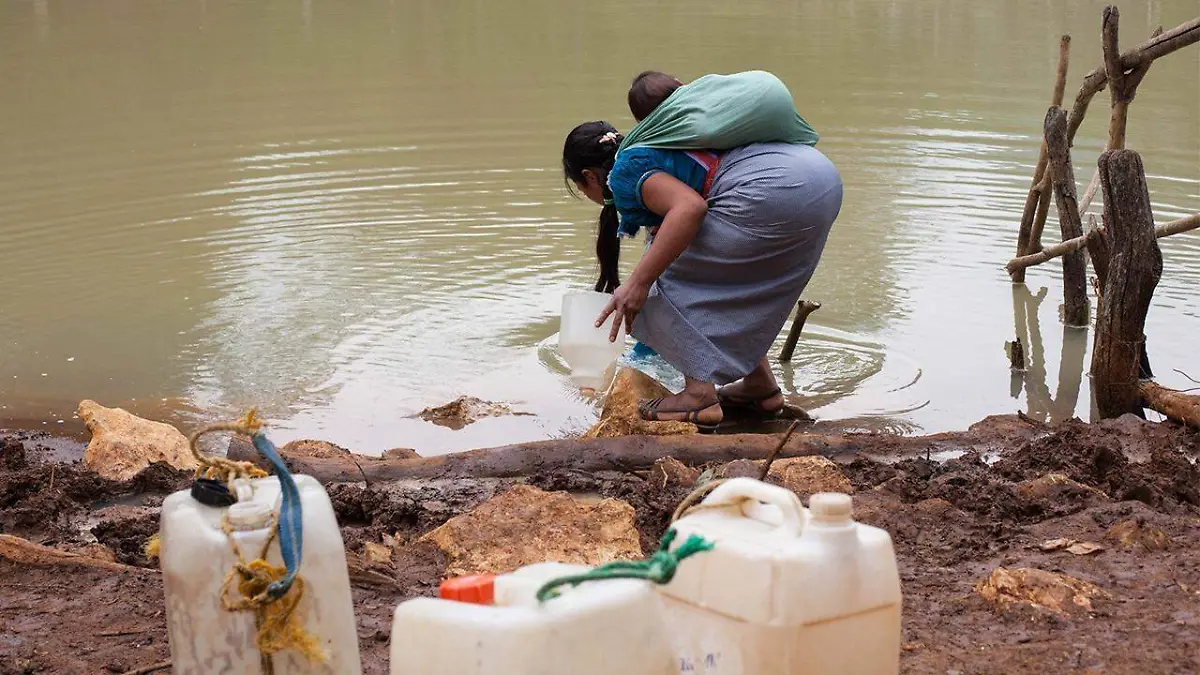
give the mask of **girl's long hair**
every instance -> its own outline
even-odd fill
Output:
[[[572,188],[573,182],[583,182],[585,169],[596,170],[603,185],[604,205],[600,214],[595,250],[600,269],[600,274],[595,286],[596,292],[611,293],[620,285],[619,267],[620,243],[618,232],[618,217],[616,207],[612,203],[612,194],[607,184],[607,177],[613,166],[618,146],[623,138],[614,127],[602,120],[579,125],[568,134],[564,146],[562,164],[568,189]]]

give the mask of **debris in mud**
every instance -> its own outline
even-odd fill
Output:
[[[1103,546],[1093,542],[1083,542],[1068,538],[1057,538],[1042,542],[1039,546],[1040,550],[1046,552],[1064,550],[1075,555],[1088,555],[1101,552],[1105,550]]]
[[[1111,595],[1091,583],[1062,574],[1031,568],[1008,569],[998,566],[988,578],[977,586],[978,593],[987,600],[1002,606],[1017,603],[1023,603],[1046,609],[1059,614],[1066,614],[1073,610],[1082,609],[1089,612],[1093,610],[1093,600],[1111,598]]]
[[[472,512],[456,517],[421,538],[433,543],[449,557],[449,574],[507,573],[525,565],[543,561],[598,565],[618,560],[640,558],[642,554],[633,508],[628,503],[606,498],[594,503],[586,503],[564,493],[549,493],[530,486],[519,485],[479,506]]]
[[[92,435],[92,439],[85,451],[84,460],[87,466],[100,475],[111,480],[127,480],[154,462],[164,462],[177,469],[192,469],[197,467],[186,437],[173,426],[140,418],[120,408],[106,408],[91,400],[84,400],[79,404],[78,413]]]
[[[531,413],[514,411],[508,404],[489,402],[473,397],[463,396],[443,406],[428,408],[418,413],[417,417],[433,424],[455,430],[459,430],[482,419],[492,417],[515,416],[535,416]]]

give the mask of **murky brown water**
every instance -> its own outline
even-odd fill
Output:
[[[564,132],[581,120],[604,118],[628,129],[624,90],[631,75],[650,66],[688,77],[753,68],[771,69],[788,82],[846,181],[846,205],[807,296],[826,305],[811,320],[793,368],[781,369],[793,399],[825,417],[873,416],[880,426],[934,430],[961,427],[985,415],[1022,409],[1053,418],[1088,414],[1087,334],[1061,328],[1058,266],[1039,267],[1015,292],[1004,273],[1040,138],[1061,32],[1074,35],[1070,97],[1084,72],[1099,64],[1100,2],[1057,0],[965,4],[951,0],[643,3],[467,2],[180,1],[107,3],[13,0],[0,7],[0,424],[68,426],[81,396],[192,422],[257,405],[278,425],[277,437],[321,436],[367,452],[397,446],[442,450],[546,437],[584,428],[595,413],[551,366],[554,356],[542,345],[556,330],[560,295],[591,280],[590,237],[595,208],[567,197],[557,167]],[[1134,104],[1128,143],[1144,154],[1160,222],[1200,210],[1200,48],[1155,63]],[[1200,377],[1194,338],[1199,331],[1200,233],[1163,241],[1166,268],[1149,321],[1151,355],[1165,384],[1186,385],[1176,367]],[[463,393],[508,402],[539,416],[488,420],[454,433],[408,417]],[[1127,46],[1196,15],[1194,0],[1126,3],[1121,33]],[[1076,144],[1077,175],[1086,182],[1105,134],[1107,94],[1100,94]],[[1002,347],[1014,334],[1015,310],[1034,331],[1031,372],[1012,382]]]

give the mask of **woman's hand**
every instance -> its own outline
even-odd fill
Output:
[[[616,289],[612,295],[612,299],[596,321],[595,326],[599,329],[611,315],[616,315],[609,336],[610,341],[615,343],[620,335],[622,325],[624,325],[626,334],[630,334],[634,321],[646,303],[650,288],[649,284],[639,282],[632,279]]]

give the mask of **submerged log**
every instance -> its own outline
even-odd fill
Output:
[[[1066,241],[1083,236],[1082,224],[1078,208],[1075,180],[1066,134],[1067,114],[1062,108],[1056,106],[1050,108],[1045,119],[1044,130],[1049,166],[1048,174],[1051,179],[1058,210],[1062,240]],[[1064,307],[1063,321],[1067,326],[1087,326],[1090,306],[1087,294],[1086,261],[1082,249],[1065,254],[1063,259]]]
[[[779,445],[780,435],[741,434],[734,435],[597,438],[539,441],[414,459],[381,459],[369,462],[355,461],[353,456],[316,458],[283,455],[291,470],[313,476],[322,482],[377,482],[405,479],[512,477],[559,471],[630,471],[648,469],[658,460],[670,456],[690,465],[746,459],[765,460]],[[910,437],[881,434],[797,433],[779,450],[778,458],[820,455],[832,459],[848,459],[857,453],[906,454],[976,449],[985,452],[1003,438],[1023,440],[1033,437],[1042,429],[1011,416],[992,417],[969,430],[922,437]],[[262,462],[259,458],[231,449],[230,459]]]
[[[1141,382],[1140,391],[1146,407],[1156,411],[1173,420],[1195,427],[1200,427],[1200,397],[1166,388],[1152,382]]]
[[[1105,215],[1112,251],[1109,269],[1101,300],[1091,369],[1098,410],[1102,418],[1112,418],[1128,413],[1144,416],[1139,383],[1143,365],[1144,326],[1153,293],[1162,272],[1162,259],[1154,231],[1150,202],[1141,158],[1135,151],[1114,150],[1103,153],[1099,160]]]

